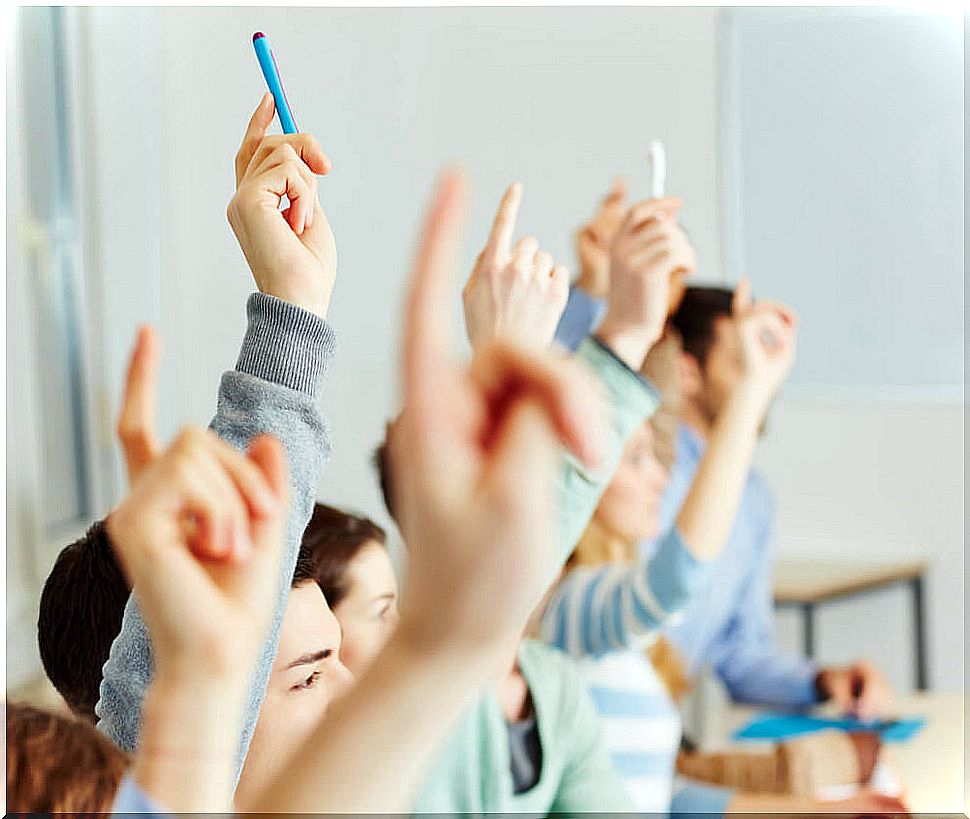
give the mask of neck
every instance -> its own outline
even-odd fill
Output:
[[[709,438],[713,424],[713,419],[709,419],[706,413],[701,410],[696,401],[685,401],[680,414],[680,420],[688,425],[706,442]]]

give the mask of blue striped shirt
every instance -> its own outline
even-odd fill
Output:
[[[662,538],[652,559],[642,555],[633,563],[578,568],[568,573],[550,599],[541,619],[541,637],[577,659],[605,729],[606,743],[618,772],[623,776],[638,811],[666,813],[671,803],[675,761],[681,733],[680,716],[644,652],[647,641],[663,624],[675,618],[709,574],[710,562],[700,561],[689,552],[675,527]]]

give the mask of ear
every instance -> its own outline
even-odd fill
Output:
[[[692,354],[682,351],[677,355],[676,366],[677,379],[681,393],[685,400],[691,400],[698,397],[702,393],[704,382],[703,373],[699,362]]]

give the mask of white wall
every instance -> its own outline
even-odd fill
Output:
[[[473,202],[462,271],[474,258],[501,190],[514,177],[527,183],[520,225],[571,262],[570,229],[586,216],[615,173],[626,173],[638,194],[646,194],[645,144],[656,135],[668,143],[670,189],[686,199],[685,218],[708,278],[733,277],[739,270],[720,261],[736,240],[737,221],[721,208],[722,176],[736,173],[731,154],[718,155],[723,100],[718,73],[720,12],[707,8],[270,9],[112,8],[91,9],[87,14],[92,99],[88,173],[95,228],[90,248],[102,402],[101,441],[111,449],[110,421],[135,326],[148,319],[165,337],[160,422],[167,435],[185,420],[204,424],[212,414],[219,374],[233,364],[244,326],[243,303],[253,285],[223,214],[232,191],[232,155],[263,86],[249,42],[253,30],[264,30],[273,44],[300,127],[318,135],[336,168],[320,189],[337,236],[341,270],[331,314],[340,341],[326,405],[335,433],[335,460],[320,486],[320,498],[362,509],[386,522],[367,456],[395,405],[399,303],[413,239],[435,171],[448,159],[459,159],[472,176]],[[930,586],[931,671],[937,687],[955,689],[963,678],[962,406],[849,402],[789,392],[779,404],[758,458],[777,495],[781,554],[931,556],[935,563]],[[819,619],[821,659],[842,660],[862,650],[883,662],[901,688],[909,681],[905,598],[892,594],[836,608]],[[780,617],[781,638],[798,646],[791,618]],[[8,499],[25,483],[8,465]],[[24,556],[11,550],[7,570]],[[778,206],[798,212],[798,199]]]
[[[782,398],[774,409],[768,434],[760,447],[758,462],[768,477],[778,505],[777,538],[779,556],[849,561],[927,559],[930,563],[926,595],[929,675],[933,689],[955,691],[963,689],[965,632],[964,543],[964,406],[870,403],[797,400]],[[819,610],[817,635],[819,659],[824,662],[843,662],[863,655],[881,663],[898,689],[909,690],[912,685],[910,598],[907,591],[897,587],[877,595],[826,605]],[[783,621],[780,630],[791,649],[800,648],[800,631]]]
[[[474,198],[462,269],[468,271],[504,185],[518,177],[527,187],[519,225],[572,264],[570,229],[589,213],[615,173],[625,173],[640,195],[646,195],[645,146],[651,136],[663,137],[670,147],[669,187],[691,203],[685,217],[701,254],[716,275],[720,252],[716,206],[715,11],[708,9],[191,9],[137,10],[114,8],[94,12],[100,122],[109,122],[124,109],[126,127],[98,130],[103,180],[103,275],[108,295],[106,361],[111,395],[115,397],[135,324],[146,317],[156,321],[165,339],[162,423],[171,432],[178,420],[206,421],[212,411],[218,375],[233,363],[244,324],[243,303],[253,285],[223,214],[232,192],[232,160],[247,119],[264,89],[249,39],[258,28],[271,39],[300,128],[315,133],[334,162],[334,171],[321,185],[321,196],[338,238],[339,279],[331,313],[340,340],[327,403],[336,441],[335,460],[319,487],[322,499],[358,507],[385,520],[368,455],[395,406],[399,303],[412,243],[436,171],[449,159],[458,159],[471,175]]]
[[[732,278],[742,272],[751,276],[759,292],[791,302],[802,316],[798,360],[758,456],[778,499],[779,554],[851,560],[927,558],[931,563],[927,600],[930,680],[934,688],[955,690],[963,688],[964,624],[964,256],[963,149],[964,87],[961,19],[888,9],[791,9],[733,9],[723,16],[724,162],[725,266]],[[897,588],[877,597],[825,607],[819,617],[819,655],[823,661],[840,662],[863,653],[882,663],[899,689],[911,686],[909,597]],[[783,619],[783,634],[795,636]]]

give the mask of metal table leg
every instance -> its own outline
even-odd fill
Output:
[[[815,657],[815,642],[814,603],[802,603],[803,625],[803,647],[805,655],[811,659]]]
[[[927,690],[929,686],[927,670],[926,655],[924,582],[923,575],[917,575],[910,580],[912,596],[913,623],[914,627],[913,641],[914,655],[915,687],[917,691]]]

